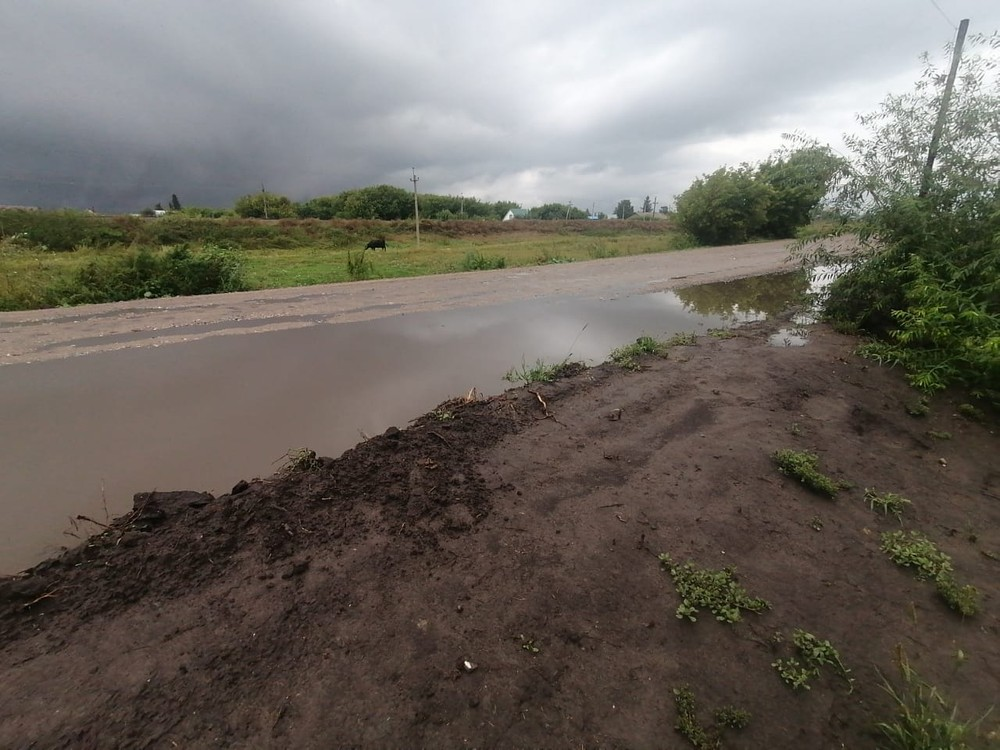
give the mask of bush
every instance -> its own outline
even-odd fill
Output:
[[[824,313],[834,322],[851,324],[881,339],[863,350],[879,359],[904,365],[913,384],[928,391],[958,384],[1000,406],[1000,212],[1000,141],[996,139],[995,124],[1000,118],[1000,70],[981,55],[966,57],[963,73],[958,77],[933,170],[925,167],[945,76],[925,58],[925,72],[912,93],[889,97],[874,114],[859,117],[869,134],[846,139],[853,155],[850,175],[837,201],[843,214],[858,214],[863,251],[854,257],[847,272],[831,286]],[[970,37],[970,47],[985,46],[1000,51],[1000,37]],[[806,259],[824,261],[822,252]]]
[[[208,246],[198,251],[191,251],[186,245],[158,253],[144,247],[115,254],[100,255],[79,268],[72,277],[58,285],[56,292],[61,304],[71,305],[122,301],[150,297],[192,295],[236,291],[244,288],[242,258],[232,249],[215,246]]]
[[[489,270],[501,269],[506,267],[506,259],[502,256],[486,256],[481,253],[475,252],[470,252],[464,258],[462,264],[462,270],[466,271]]]

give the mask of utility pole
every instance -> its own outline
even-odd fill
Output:
[[[264,182],[262,180],[261,187],[262,197],[264,214],[264,218],[268,219],[267,195],[266,194]]]
[[[654,197],[652,208],[653,208],[652,215],[651,219],[655,219],[656,209],[656,208],[658,201],[658,196],[653,195],[655,196]]]
[[[464,193],[463,193],[461,194],[460,195],[461,199],[461,203],[460,218],[464,218]]]
[[[569,218],[569,215],[572,208],[572,202],[570,201],[567,205],[566,220],[570,219]]]
[[[969,19],[962,19],[959,26],[950,69],[945,85],[940,108],[933,132],[926,162],[924,169],[919,197],[924,199],[929,191],[934,162],[937,155],[958,68],[969,23]]]
[[[419,248],[420,242],[420,230],[419,209],[417,187],[418,178],[415,173],[415,167],[411,168],[413,175],[409,180],[413,182],[414,196],[416,235],[416,243]]]

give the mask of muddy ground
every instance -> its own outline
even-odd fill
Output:
[[[767,347],[768,323],[725,340],[706,338],[647,360],[639,373],[605,365],[487,399],[457,400],[332,459],[301,456],[274,476],[242,483],[226,496],[164,492],[136,495],[134,511],[79,548],[0,584],[0,747],[684,747],[673,690],[690,685],[701,722],[711,733],[712,711],[727,704],[751,713],[747,728],[722,734],[724,748],[874,748],[876,722],[892,718],[881,674],[899,684],[895,662],[902,652],[921,676],[958,702],[960,717],[979,718],[999,697],[1000,452],[994,428],[957,416],[957,396],[935,397],[925,418],[907,414],[918,398],[897,372],[853,356],[854,340],[815,325],[805,347]],[[728,625],[703,612],[694,623],[674,616],[680,600],[658,554],[716,569],[734,565],[740,583],[771,608]],[[965,619],[947,608],[930,583],[893,564],[878,548],[881,531],[920,529],[952,557],[956,579],[979,589],[981,613]],[[828,669],[797,693],[783,683],[771,662],[791,656],[795,628],[831,642],[852,674],[853,686]],[[770,455],[782,447],[816,451],[823,471],[852,487],[827,500],[778,472]],[[901,493],[913,502],[900,521],[873,512],[863,498],[866,486]],[[984,736],[1000,723],[996,711],[979,725]]]

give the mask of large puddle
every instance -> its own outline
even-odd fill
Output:
[[[240,479],[272,474],[288,450],[306,446],[323,455],[336,456],[365,437],[405,423],[445,400],[475,389],[489,395],[511,386],[502,377],[512,367],[540,359],[553,363],[568,358],[594,363],[604,361],[611,350],[645,334],[663,339],[676,333],[724,327],[777,314],[808,290],[808,279],[801,274],[781,274],[615,299],[558,298],[499,306],[395,316],[361,323],[327,324],[276,332],[218,337],[160,347],[147,347],[0,368],[0,453],[2,530],[0,534],[0,573],[13,573],[29,566],[99,528],[74,518],[80,514],[103,522],[130,509],[132,495],[138,491],[188,489],[225,493]]]

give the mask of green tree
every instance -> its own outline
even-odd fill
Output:
[[[766,237],[785,238],[793,237],[797,229],[810,223],[813,212],[828,194],[836,179],[844,176],[847,166],[846,160],[834,154],[829,147],[811,141],[807,146],[774,155],[758,167],[756,179],[771,188],[771,198],[766,211],[766,218],[759,231]]]
[[[849,269],[831,285],[825,311],[830,316],[881,336],[881,342],[865,347],[869,354],[907,367],[912,383],[929,391],[956,383],[1000,405],[1000,137],[1000,70],[995,61],[1000,48],[1000,35],[969,37],[968,51],[985,50],[987,54],[967,53],[955,85],[936,160],[926,190],[922,190],[927,155],[946,76],[925,54],[923,74],[910,93],[889,96],[875,112],[859,117],[864,133],[845,138],[851,153],[849,176],[837,198],[840,211],[859,217],[861,251],[852,258]],[[821,250],[805,257],[813,262],[831,259]]]
[[[173,211],[181,211],[182,207],[178,198],[176,194],[172,194],[170,204],[170,209]]]
[[[573,207],[567,204],[557,203],[550,203],[530,209],[530,217],[533,219],[556,220],[573,219],[586,219],[586,212],[578,208]]]
[[[653,212],[652,202],[650,200],[650,196],[646,195],[643,202],[642,209],[642,214],[648,214]]]
[[[292,218],[296,216],[296,208],[290,199],[284,196],[262,191],[258,193],[253,193],[243,196],[237,200],[234,206],[234,212],[239,216],[245,218],[267,218],[271,219],[284,218]]]
[[[676,214],[679,225],[701,243],[713,245],[742,243],[761,234],[767,220],[767,213],[774,194],[773,188],[756,178],[756,171],[751,165],[745,164],[737,169],[723,167],[711,174],[700,177],[683,193],[676,197]]]
[[[391,185],[378,185],[349,191],[342,194],[344,200],[341,214],[342,218],[397,220],[412,217],[414,212],[413,195],[408,191]]]
[[[628,199],[622,199],[617,205],[614,212],[619,219],[626,219],[635,214],[635,211],[630,200]]]

